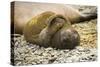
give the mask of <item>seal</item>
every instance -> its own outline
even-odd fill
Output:
[[[26,24],[24,28],[24,33],[23,31],[25,39],[29,42],[35,44],[46,47],[54,47],[60,49],[71,49],[75,48],[75,46],[79,45],[80,41],[80,38],[78,32],[72,28],[71,23],[63,16],[59,14],[55,14],[51,12],[45,12],[43,13],[39,15],[38,15],[32,19]]]

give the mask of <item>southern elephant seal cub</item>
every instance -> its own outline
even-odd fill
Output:
[[[78,32],[72,28],[71,24],[64,16],[57,14],[56,14],[52,12],[45,12],[41,14],[36,16],[36,17],[33,18],[25,25],[23,33],[26,40],[29,42],[40,45],[40,46],[49,47],[49,46],[52,47],[63,49],[67,48],[70,49],[74,48],[75,46],[79,45],[80,39]]]

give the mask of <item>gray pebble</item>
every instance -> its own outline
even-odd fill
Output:
[[[24,40],[23,37],[19,37],[15,38],[16,42],[15,40],[14,53],[14,59],[15,63],[14,64],[18,66],[19,65],[31,65],[40,64],[44,64],[59,63],[65,63],[70,62],[68,63],[73,62],[81,62],[96,61],[97,59],[97,50],[96,48],[94,49],[91,48],[91,49],[80,47],[82,46],[77,46],[75,49],[71,50],[65,49],[63,50],[57,49],[50,47],[46,48],[38,46],[39,45],[29,43]]]

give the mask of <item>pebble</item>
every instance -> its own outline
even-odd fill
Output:
[[[96,48],[94,49],[95,48],[91,49],[93,48],[90,49],[84,48],[80,46],[79,46],[72,50],[67,50],[69,49],[64,50],[60,50],[54,49],[50,47],[49,48],[39,47],[36,45],[34,47],[34,44],[32,44],[29,46],[26,45],[18,47],[16,45],[15,49],[16,47],[15,54],[15,65],[18,65],[16,66],[21,65],[31,65],[40,64],[44,64],[59,63],[66,63],[70,62],[68,63],[73,62],[81,62],[96,61],[97,59],[97,50]],[[33,53],[33,49],[35,49],[34,51]],[[34,48],[37,47],[39,48]],[[23,44],[25,44],[24,42]],[[18,43],[17,45],[19,45]]]

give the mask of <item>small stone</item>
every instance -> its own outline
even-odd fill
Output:
[[[50,47],[44,50],[48,51],[52,51],[54,49]]]
[[[52,63],[58,58],[54,57],[50,59],[49,58],[49,63]]]

